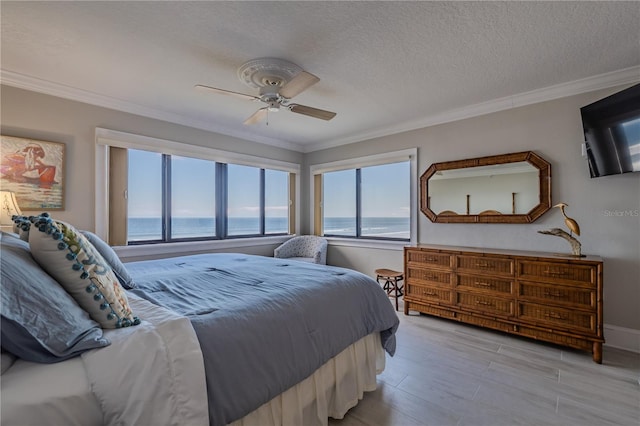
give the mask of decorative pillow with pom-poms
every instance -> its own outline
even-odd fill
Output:
[[[41,267],[57,280],[60,284],[92,318],[104,328],[118,328],[140,324],[140,319],[134,316],[129,306],[126,294],[108,263],[83,234],[67,223],[52,219],[46,212],[41,215],[31,218],[32,225],[29,234],[29,243],[32,255]]]
[[[13,215],[12,219],[14,223],[13,228],[13,232],[19,235],[21,239],[28,242],[28,240],[31,224],[29,217],[20,215]]]

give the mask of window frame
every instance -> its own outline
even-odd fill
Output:
[[[95,233],[108,242],[109,227],[109,148],[112,147],[150,151],[165,154],[215,161],[216,163],[233,164],[283,171],[294,175],[295,183],[295,194],[290,194],[290,200],[300,200],[301,164],[265,158],[206,147],[101,128],[95,129]],[[155,241],[151,243],[138,243],[120,247],[118,252],[130,252],[133,256],[144,253],[146,255],[187,252],[194,250],[215,249],[222,249],[265,244],[272,245],[289,239],[291,234],[283,235],[265,234],[267,235],[245,235],[229,237],[222,239],[218,237],[202,239],[165,241]],[[294,216],[290,219],[295,225],[294,233],[299,234],[300,210],[299,206],[294,206]],[[149,250],[151,246],[158,248]],[[243,240],[242,244],[236,240]]]
[[[252,167],[258,172],[259,202],[258,233],[236,234],[229,234],[229,176],[228,171],[230,165],[238,165],[234,163],[222,163],[217,161],[209,160],[214,164],[216,177],[213,191],[216,201],[216,218],[222,220],[216,220],[215,229],[215,235],[187,237],[173,237],[173,212],[172,207],[173,189],[173,158],[178,155],[166,154],[160,154],[162,163],[161,171],[162,191],[162,224],[161,237],[157,239],[139,240],[128,240],[126,245],[140,245],[196,241],[219,240],[285,235],[289,235],[288,231],[268,233],[265,232],[265,204],[266,186],[265,175],[267,170],[289,173],[281,170],[276,170],[272,168],[267,169],[262,167],[241,165],[241,167]]]
[[[418,173],[417,168],[417,147],[401,150],[319,164],[310,166],[310,221],[314,233],[318,233],[317,224],[322,222],[323,217],[317,218],[317,192],[322,190],[316,181],[316,176],[329,172],[356,169],[372,166],[376,166],[401,162],[410,161],[410,237],[408,241],[381,237],[367,236],[348,236],[328,235],[324,236],[334,245],[357,246],[371,248],[387,248],[394,246],[399,249],[409,244],[417,244],[417,223],[418,219],[417,208]],[[325,201],[320,198],[320,205]]]

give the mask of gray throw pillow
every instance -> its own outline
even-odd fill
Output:
[[[136,287],[136,285],[128,271],[111,246],[95,234],[89,231],[81,230],[80,232],[82,233],[103,257],[109,265],[113,271],[121,285],[126,289],[132,289]]]
[[[2,348],[18,357],[32,362],[49,363],[59,362],[78,355],[87,350],[101,347],[111,344],[103,335],[103,331],[61,286],[36,263],[30,253],[28,243],[3,231],[0,235],[1,297],[1,321],[0,328]]]

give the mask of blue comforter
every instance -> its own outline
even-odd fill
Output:
[[[138,286],[132,292],[152,302],[173,310],[190,318],[201,345],[205,364],[211,425],[224,425],[240,418],[307,377],[328,360],[359,339],[373,332],[380,332],[383,347],[392,356],[395,351],[395,334],[399,320],[385,293],[375,281],[360,273],[347,269],[267,257],[225,253],[221,254],[207,254],[129,263],[127,268]]]

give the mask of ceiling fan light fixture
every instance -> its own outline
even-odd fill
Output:
[[[280,107],[280,103],[276,101],[270,101],[268,104],[267,108],[269,112],[275,112],[279,111]]]

